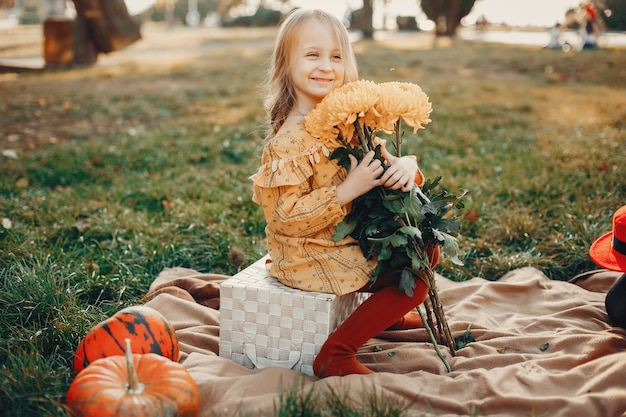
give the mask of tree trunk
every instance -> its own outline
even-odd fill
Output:
[[[369,39],[373,39],[374,30],[373,27],[373,0],[363,0],[363,26],[362,30],[364,38]]]
[[[99,52],[107,53],[121,49],[141,38],[139,24],[130,16],[123,0],[73,0],[78,16],[85,19],[91,38]]]
[[[457,28],[460,24],[459,10],[460,8],[460,0],[445,0],[446,6],[445,12],[446,14],[446,30],[444,34],[446,36],[454,36]]]
[[[421,0],[421,7],[427,17],[435,23],[436,29],[436,36],[441,36],[454,37],[463,17],[467,16],[473,7],[475,0]]]
[[[97,61],[97,51],[89,35],[85,19],[78,17],[76,19],[62,18],[48,18],[43,22],[44,44],[43,51],[45,64],[47,68],[54,67],[61,67],[73,65],[83,65],[92,64]]]

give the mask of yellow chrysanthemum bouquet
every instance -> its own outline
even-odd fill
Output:
[[[436,342],[447,345],[454,355],[455,347],[437,292],[435,279],[427,252],[428,246],[439,246],[443,254],[457,264],[463,265],[458,256],[459,250],[456,237],[460,229],[460,223],[450,214],[453,208],[462,208],[461,197],[454,196],[440,186],[441,176],[428,181],[420,188],[416,184],[410,192],[377,187],[354,201],[351,212],[336,228],[334,239],[338,241],[349,235],[357,240],[365,256],[369,259],[377,256],[377,267],[372,276],[374,282],[380,274],[395,271],[400,273],[399,288],[411,296],[416,279],[421,279],[429,286],[429,297],[425,302],[427,317],[424,322],[436,349]],[[371,81],[361,80],[333,89],[305,118],[305,129],[312,135],[333,151],[330,156],[346,169],[350,169],[349,153],[359,160],[372,149],[385,168],[387,164],[381,154],[382,141],[376,134],[395,135],[396,154],[401,157],[401,121],[413,128],[414,133],[429,123],[432,106],[427,96],[417,84],[397,82],[375,83]],[[437,350],[444,363],[450,369],[441,353]]]

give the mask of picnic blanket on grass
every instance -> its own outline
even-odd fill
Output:
[[[592,271],[574,278],[569,282],[551,280],[536,269],[528,267],[512,271],[493,282],[477,278],[457,284],[437,274],[438,292],[454,337],[464,333],[469,326],[476,341],[459,350],[453,358],[442,348],[453,371],[448,373],[433,347],[424,329],[383,332],[359,350],[357,359],[377,373],[366,376],[355,375],[319,379],[282,368],[271,367],[260,370],[250,370],[228,359],[219,357],[219,285],[227,276],[201,273],[190,269],[174,268],[163,270],[151,286],[146,304],[162,313],[175,328],[181,347],[180,360],[198,384],[201,395],[201,416],[233,416],[239,410],[255,415],[274,415],[281,391],[304,390],[347,392],[352,399],[364,398],[375,389],[381,396],[406,400],[416,415],[453,416],[476,415],[484,416],[617,417],[626,416],[626,331],[609,325],[604,305],[606,292],[621,274],[602,270]]]

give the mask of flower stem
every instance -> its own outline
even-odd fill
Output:
[[[455,356],[456,352],[454,340],[450,331],[442,304],[439,299],[435,276],[431,268],[427,267],[424,271],[429,281],[429,298],[431,306],[429,307],[427,302],[425,305],[428,310],[432,310],[436,318],[437,334],[437,338],[439,343],[447,345],[452,355]]]
[[[397,122],[395,124],[396,147],[396,154],[397,158],[402,156],[401,147],[402,142],[401,137],[402,136],[401,131],[401,118],[399,118]]]
[[[420,307],[418,305],[417,310],[428,334],[436,352],[444,364],[448,372],[451,372],[452,370],[444,355],[440,350],[434,335],[431,329],[428,325],[423,313]]]
[[[364,152],[365,153],[369,152],[371,149],[369,145],[369,142],[365,136],[365,134],[362,127],[359,122],[359,119],[357,118],[354,123],[355,128],[360,142]]]
[[[450,368],[439,348],[438,344],[443,344],[448,346],[452,355],[456,355],[454,341],[451,334],[443,308],[438,296],[434,273],[430,267],[426,266],[424,271],[417,276],[416,279],[422,279],[428,287],[428,291],[430,303],[426,300],[425,305],[428,316],[428,320],[422,320],[430,336],[435,349],[450,373]],[[355,131],[356,132],[364,154],[375,148],[372,139],[372,132],[366,125],[362,126],[357,118],[354,123]],[[401,157],[401,120],[399,119],[395,125],[397,157]],[[429,198],[423,193],[419,186],[415,186],[416,192],[423,205],[431,202]],[[406,218],[398,217],[397,221],[404,227],[412,223]],[[377,187],[382,198],[388,193],[384,187]],[[416,247],[416,253],[425,253],[417,246],[416,242],[412,242]],[[437,334],[436,339],[431,327],[435,327]],[[433,323],[432,317],[433,313],[436,319],[436,323]],[[418,309],[421,317],[423,313]]]

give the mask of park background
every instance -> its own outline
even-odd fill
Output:
[[[262,148],[265,125],[260,87],[275,34],[275,27],[188,26],[185,21],[187,11],[183,8],[173,21],[142,21],[142,38],[115,52],[99,54],[96,63],[53,68],[10,67],[0,72],[0,321],[0,414],[16,416],[64,415],[64,394],[73,377],[72,354],[86,330],[124,306],[141,303],[150,283],[163,268],[178,266],[232,275],[265,254],[263,213],[252,203],[248,176],[256,170]],[[473,22],[460,25],[458,35],[440,42],[431,30],[379,31],[372,40],[352,33],[362,79],[410,81],[421,85],[433,103],[432,123],[416,134],[405,132],[405,151],[416,154],[427,177],[442,176],[444,185],[453,192],[469,190],[464,209],[457,214],[463,226],[459,240],[465,266],[459,267],[443,259],[436,272],[456,280],[478,277],[494,281],[510,270],[532,265],[552,279],[565,280],[596,267],[587,256],[590,243],[611,229],[612,213],[626,202],[626,176],[623,169],[626,113],[624,101],[626,57],[619,42],[590,50],[549,50],[540,42],[502,43],[474,29]],[[42,24],[36,23],[0,29],[0,59],[26,62],[42,58]],[[530,28],[495,25],[487,31],[525,33]],[[603,35],[612,40],[624,33],[607,28]],[[532,29],[533,33],[547,34],[547,26]]]

